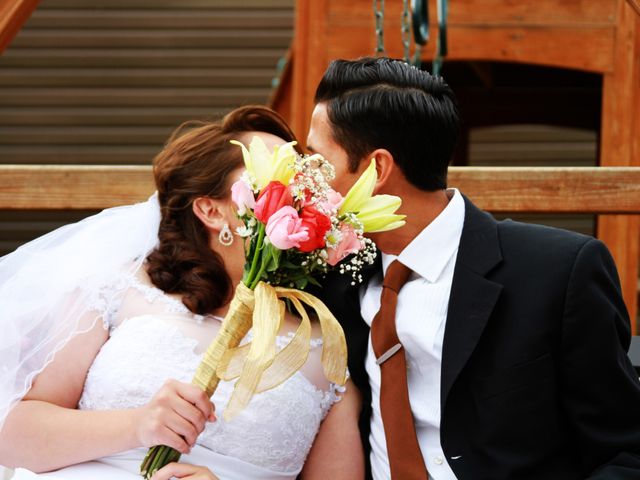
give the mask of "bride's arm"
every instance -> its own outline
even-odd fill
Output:
[[[15,406],[7,417],[0,433],[0,464],[10,467],[24,467],[36,472],[48,471],[138,447],[165,443],[185,453],[202,429],[207,418],[213,419],[212,405],[203,392],[193,386],[170,380],[146,406],[137,409],[110,411],[82,411],[75,409],[81,396],[88,369],[109,335],[99,321],[93,329],[70,340],[56,356],[54,360],[36,379],[32,388],[19,404]]]
[[[364,456],[358,425],[358,420],[361,408],[361,397],[358,390],[353,383],[349,381],[341,400],[334,404],[322,424],[306,461],[301,475],[304,480],[323,480],[329,478],[337,480],[352,480],[365,479]]]

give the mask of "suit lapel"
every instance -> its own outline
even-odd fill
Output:
[[[486,279],[485,275],[502,260],[497,230],[497,222],[488,214],[479,210],[465,196],[465,221],[461,237],[453,278],[443,345],[441,387],[441,402],[443,410],[451,387],[471,356],[479,340],[502,289],[501,285]]]

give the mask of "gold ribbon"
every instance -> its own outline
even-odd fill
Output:
[[[208,396],[212,395],[221,379],[227,381],[239,378],[223,415],[226,421],[232,419],[247,406],[253,395],[273,388],[284,382],[303,366],[307,359],[310,347],[311,324],[303,303],[314,309],[319,319],[323,338],[322,364],[325,375],[329,381],[341,385],[346,382],[347,354],[346,343],[342,327],[321,300],[310,294],[299,290],[281,287],[275,287],[260,281],[253,291],[241,282],[237,287],[228,312],[216,337],[208,348],[191,382],[205,391]],[[276,336],[284,321],[285,303],[280,299],[289,299],[300,316],[301,320],[293,339],[278,353],[275,348]],[[242,339],[253,326],[253,340],[246,345],[238,346]]]

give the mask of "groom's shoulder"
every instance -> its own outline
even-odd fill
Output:
[[[521,252],[526,251],[567,253],[579,251],[585,244],[595,239],[591,236],[560,228],[540,224],[517,221],[510,219],[497,220],[489,213],[479,208],[468,198],[464,197],[466,206],[465,221],[465,226],[471,225],[472,230],[476,230],[480,224],[487,233],[496,227],[500,245],[503,250]]]
[[[532,261],[542,258],[552,259],[573,258],[589,242],[595,239],[591,236],[563,229],[539,224],[527,223],[507,219],[498,222],[498,233],[503,254],[513,252],[529,255]]]

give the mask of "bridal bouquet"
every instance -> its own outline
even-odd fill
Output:
[[[341,385],[345,384],[347,355],[343,331],[336,319],[320,300],[303,290],[309,283],[319,285],[318,280],[332,268],[351,276],[353,284],[361,280],[359,272],[364,265],[373,263],[377,252],[374,243],[362,235],[366,232],[378,232],[398,228],[404,224],[404,216],[395,214],[401,202],[398,197],[386,195],[372,196],[377,177],[374,160],[344,198],[328,185],[335,175],[332,165],[319,155],[299,155],[294,149],[294,141],[276,148],[271,153],[259,137],[254,137],[248,148],[240,142],[231,141],[242,149],[246,170],[242,176],[232,187],[232,198],[238,207],[238,215],[244,224],[236,233],[245,240],[246,260],[242,282],[238,285],[219,333],[207,350],[192,382],[211,396],[220,381],[238,379],[223,415],[226,420],[233,418],[247,405],[254,394],[276,387],[300,369],[306,361],[310,346],[311,323],[305,305],[315,310],[321,327],[323,339],[322,366],[328,380]],[[165,465],[180,458],[180,453],[166,446],[157,446],[150,449],[141,467],[141,474],[147,479]],[[279,353],[274,345],[284,317],[285,301],[297,312],[301,320],[293,339]],[[250,343],[239,346],[249,329],[253,329],[253,339]]]

